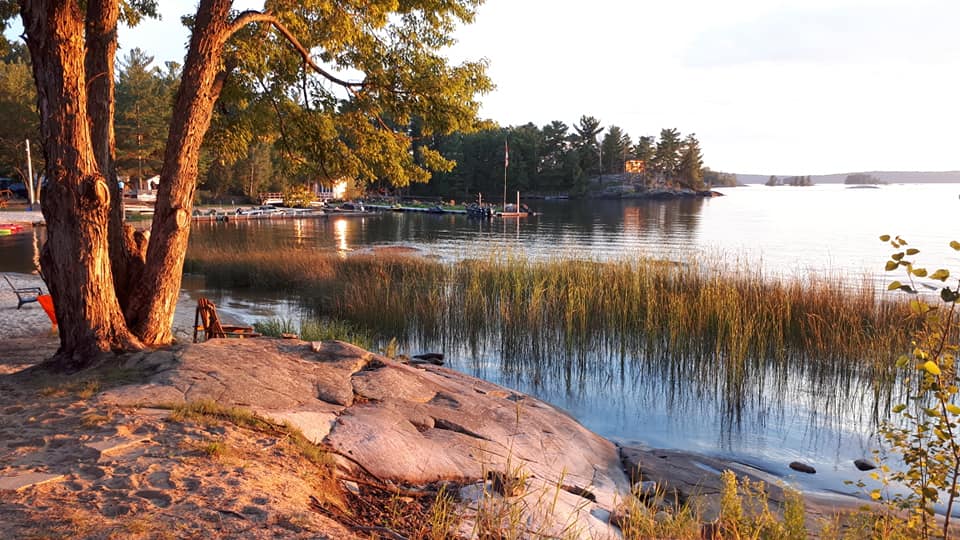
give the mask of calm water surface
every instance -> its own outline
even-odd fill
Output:
[[[325,249],[354,250],[376,245],[410,245],[447,260],[506,252],[535,257],[575,256],[602,259],[645,256],[680,259],[709,257],[762,268],[767,272],[797,274],[813,270],[858,282],[863,273],[881,269],[889,250],[876,238],[882,234],[899,234],[940,262],[958,262],[957,256],[945,246],[959,233],[960,185],[890,185],[875,189],[855,189],[840,185],[825,185],[801,188],[756,186],[718,189],[725,197],[668,201],[530,201],[530,205],[542,214],[533,218],[480,221],[457,215],[410,214],[387,212],[372,217],[197,224],[192,233],[196,239],[230,242],[252,238],[264,244],[288,244]]]
[[[881,271],[891,249],[876,238],[882,234],[899,234],[923,251],[920,258],[931,266],[960,270],[960,258],[946,244],[960,237],[960,185],[887,185],[876,189],[852,189],[835,184],[802,188],[753,186],[720,190],[726,197],[669,201],[531,201],[529,205],[543,214],[527,219],[480,221],[457,215],[384,213],[365,217],[194,224],[192,242],[231,246],[253,241],[261,245],[295,245],[310,249],[349,252],[375,246],[410,246],[443,260],[504,254],[542,258],[573,256],[600,259],[650,257],[683,260],[705,259],[729,263],[750,272],[800,276],[813,272],[855,285],[866,276],[878,281],[893,279]],[[611,351],[600,351],[571,370],[510,362],[501,352],[510,347],[494,341],[476,352],[444,346],[452,367],[537,396],[567,410],[594,431],[617,440],[658,447],[681,448],[741,460],[793,480],[806,489],[844,491],[843,479],[861,479],[851,460],[868,455],[876,445],[873,392],[852,374],[823,378],[797,372],[759,382],[738,416],[725,415],[720,388],[665,375],[639,358],[621,357]],[[202,279],[185,279],[186,296],[210,295],[227,314],[249,321],[277,316],[296,319],[300,313],[296,298],[205,290]],[[30,271],[35,242],[31,233],[0,238],[0,271]],[[819,474],[795,479],[786,465],[796,459],[815,465]],[[413,353],[440,345],[423,343],[411,345]]]

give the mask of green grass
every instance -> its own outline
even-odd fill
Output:
[[[43,385],[39,390],[40,394],[47,397],[63,397],[71,395],[79,399],[89,399],[105,389],[140,381],[143,375],[139,371],[122,368],[106,366],[101,366],[94,369],[77,374],[66,375],[57,373],[44,373]]]
[[[219,422],[229,422],[239,427],[270,434],[281,436],[291,444],[304,458],[326,471],[331,464],[328,454],[320,447],[312,442],[297,428],[287,423],[279,424],[264,418],[245,408],[223,406],[211,400],[199,400],[181,405],[169,406],[158,406],[172,409],[169,419],[177,422],[192,421],[200,423]],[[207,454],[214,456],[222,449],[215,446],[203,449]]]
[[[370,334],[362,329],[346,321],[333,319],[317,319],[305,318],[301,320],[298,328],[292,320],[275,318],[256,322],[254,326],[255,331],[263,335],[273,337],[280,337],[284,334],[295,334],[304,341],[324,341],[337,340],[349,342],[363,348],[370,349],[374,347],[374,340]]]

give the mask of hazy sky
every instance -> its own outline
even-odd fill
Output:
[[[960,31],[960,2],[953,0],[666,0],[651,1],[489,0],[480,8],[475,23],[458,32],[460,42],[451,52],[452,58],[487,58],[497,90],[485,97],[481,114],[505,126],[561,120],[572,126],[584,113],[599,118],[604,126],[618,125],[635,139],[673,126],[685,134],[695,132],[702,144],[706,164],[716,170],[765,174],[816,174],[871,170],[960,170]],[[121,47],[140,46],[161,60],[182,58],[186,36],[178,17],[195,9],[193,0],[161,1],[165,18],[120,34]]]

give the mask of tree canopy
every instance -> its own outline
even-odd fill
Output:
[[[490,126],[470,134],[457,133],[440,139],[436,147],[440,153],[458,163],[452,171],[437,173],[429,184],[412,188],[413,194],[463,198],[474,198],[478,192],[485,194],[485,198],[498,198],[503,186],[503,141],[508,141],[510,149],[510,166],[507,172],[507,182],[511,189],[536,192],[547,195],[557,193],[584,194],[589,179],[599,177],[601,153],[603,162],[603,174],[625,174],[625,161],[635,159],[644,161],[646,172],[636,174],[630,181],[647,185],[678,185],[695,189],[703,189],[707,180],[713,185],[737,185],[735,176],[704,169],[702,150],[696,136],[692,134],[683,137],[677,129],[662,129],[660,139],[651,135],[639,136],[636,145],[623,129],[615,125],[608,128],[599,142],[596,137],[604,131],[599,119],[584,114],[571,129],[564,121],[555,120],[539,128],[532,123],[510,127]]]
[[[201,166],[231,166],[251,150],[280,140],[289,172],[306,180],[351,176],[365,181],[384,180],[399,185],[426,181],[433,170],[450,170],[452,163],[422,141],[475,127],[478,96],[492,88],[482,61],[450,65],[442,54],[456,25],[470,22],[481,0],[348,0],[268,1],[262,10],[235,11],[230,0],[200,0],[196,14],[187,20],[192,35],[184,64],[158,73],[147,55],[131,52],[121,66],[121,81],[114,78],[118,23],[156,14],[153,0],[20,1],[19,8],[37,93],[40,135],[48,185],[41,204],[49,233],[41,254],[42,271],[54,300],[62,344],[54,363],[67,370],[88,365],[99,352],[168,344],[189,232],[190,218]],[[131,144],[136,144],[138,168],[159,166],[160,184],[150,235],[139,234],[123,223],[117,173],[131,171]],[[11,0],[0,0],[0,16],[5,24],[17,11]],[[165,130],[162,114],[151,106],[169,99],[172,104]],[[211,121],[216,129],[201,152]],[[163,131],[162,160],[156,162]],[[119,131],[124,142],[115,143]]]

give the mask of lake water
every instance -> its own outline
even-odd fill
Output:
[[[287,244],[349,251],[376,245],[408,245],[447,260],[505,252],[536,257],[574,256],[601,259],[644,256],[678,259],[710,257],[762,267],[768,272],[797,274],[813,270],[857,282],[865,273],[881,270],[890,250],[877,239],[882,234],[899,234],[930,254],[934,261],[958,262],[957,254],[945,246],[960,233],[960,185],[922,185],[890,185],[875,189],[854,189],[839,185],[770,188],[763,186],[718,189],[725,197],[663,201],[529,201],[530,206],[543,214],[528,219],[476,220],[457,215],[411,214],[387,212],[368,218],[334,218],[322,220],[198,223],[192,234],[203,241],[212,237],[228,242],[250,238],[267,245]]]
[[[291,245],[346,253],[375,246],[409,246],[445,261],[503,253],[541,258],[576,256],[597,259],[649,257],[677,260],[707,259],[736,265],[746,271],[799,276],[814,272],[855,286],[866,276],[879,282],[901,277],[881,272],[891,248],[877,239],[882,234],[899,234],[922,251],[920,259],[932,268],[943,267],[960,272],[960,258],[947,244],[960,236],[960,184],[888,185],[875,189],[852,189],[837,184],[802,188],[757,186],[723,189],[724,197],[662,201],[529,201],[530,206],[543,214],[531,218],[481,221],[458,215],[409,214],[386,212],[374,216],[194,224],[192,242],[231,245],[252,240],[263,246]],[[762,383],[736,419],[725,413],[719,387],[692,386],[681,377],[670,378],[637,358],[619,358],[602,351],[581,369],[532,369],[503,361],[498,343],[491,343],[474,354],[465,348],[446,350],[449,366],[537,396],[565,409],[594,431],[619,441],[696,451],[756,465],[810,490],[847,491],[841,480],[863,478],[851,461],[867,456],[876,445],[872,392],[853,377],[842,380],[815,381],[807,374],[797,373]],[[297,319],[300,310],[295,297],[206,290],[201,278],[184,280],[186,298],[208,295],[230,316],[249,321],[276,316]],[[29,271],[35,249],[32,234],[0,237],[0,271]],[[786,465],[796,459],[817,467],[818,475],[797,477]]]

